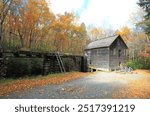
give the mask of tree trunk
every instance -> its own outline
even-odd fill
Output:
[[[0,26],[0,46],[2,42],[2,33],[1,24]]]

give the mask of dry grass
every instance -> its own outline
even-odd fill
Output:
[[[59,84],[72,80],[80,78],[85,76],[89,73],[74,72],[70,73],[62,74],[54,75],[50,75],[45,77],[41,77],[29,79],[30,78],[24,79],[14,80],[8,81],[8,84],[7,81],[3,83],[0,83],[0,96],[16,91],[28,89],[33,87],[46,85],[51,84]]]

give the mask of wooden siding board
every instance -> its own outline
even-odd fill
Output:
[[[98,53],[94,55],[95,54],[90,54],[92,55],[88,56],[88,59],[91,59],[87,61],[89,62],[87,63],[91,66],[93,66],[97,68],[104,68],[108,69],[109,67],[109,56],[108,52],[109,54],[109,49],[107,48],[99,48],[101,49],[96,49],[96,52],[98,50],[102,50],[103,51],[102,55],[99,55]],[[88,50],[91,51],[92,53],[92,50]]]

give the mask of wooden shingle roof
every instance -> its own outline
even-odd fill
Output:
[[[85,50],[87,50],[97,48],[107,47],[111,46],[111,44],[120,36],[118,35],[114,35],[109,37],[108,37],[97,40],[90,43],[86,46]]]

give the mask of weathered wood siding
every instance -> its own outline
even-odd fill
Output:
[[[117,38],[114,43],[110,46],[110,57],[109,58],[110,62],[109,67],[110,65],[110,70],[114,70],[120,68],[118,67],[122,65],[125,64],[127,59],[125,58],[127,58],[126,55],[126,49],[127,49],[124,43],[121,39]]]
[[[91,66],[104,70],[108,70],[109,68],[109,48],[96,48],[98,49],[94,49],[86,51],[87,52],[88,64]]]
[[[128,48],[121,37],[122,36],[115,36],[115,38],[111,37],[106,39],[107,40],[103,39],[101,41],[97,41],[97,44],[96,41],[91,45],[92,46],[88,48],[87,46],[86,50],[87,58],[89,66],[91,66],[97,68],[101,70],[113,70],[118,69],[123,66],[126,62],[127,58],[127,56],[126,52]]]

